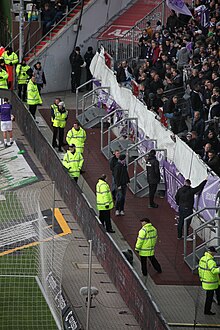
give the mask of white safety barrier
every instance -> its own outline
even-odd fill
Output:
[[[96,53],[92,61],[90,68],[93,75],[96,79],[100,79],[103,86],[110,86],[111,95],[119,106],[123,109],[128,109],[129,113],[129,117],[138,117],[138,127],[143,130],[145,136],[157,140],[157,148],[167,150],[167,158],[175,164],[179,172],[186,178],[190,178],[193,187],[197,185],[207,177],[207,166],[200,160],[198,155],[189,148],[180,138],[176,137],[176,143],[171,138],[172,132],[164,127],[159,121],[155,119],[155,114],[147,109],[147,107],[136,98],[129,89],[119,86],[113,71],[109,69],[105,63],[104,52],[103,48],[100,53]]]

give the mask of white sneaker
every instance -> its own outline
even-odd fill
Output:
[[[121,210],[120,215],[124,216],[126,214],[124,213],[126,212],[122,211]]]
[[[119,210],[116,210],[115,215],[117,216],[121,215],[120,214]]]
[[[187,238],[187,241],[193,241],[193,238],[189,238],[191,237]]]

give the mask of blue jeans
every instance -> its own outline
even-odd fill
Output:
[[[127,186],[125,185],[126,186],[121,186],[121,189],[117,189],[116,199],[116,203],[115,207],[120,213],[120,211],[124,211],[124,207],[126,194]]]

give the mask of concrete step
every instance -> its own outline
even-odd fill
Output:
[[[77,117],[77,119],[84,128],[99,127],[100,127],[101,119],[103,117],[106,115],[106,111],[97,107],[93,106],[85,111]]]

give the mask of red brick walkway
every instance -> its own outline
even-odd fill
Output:
[[[145,216],[149,217],[158,230],[159,239],[156,250],[156,255],[163,269],[163,274],[157,274],[151,267],[149,271],[156,284],[183,285],[195,285],[199,284],[198,276],[192,274],[190,270],[183,260],[183,241],[177,241],[177,229],[175,223],[175,213],[170,207],[165,198],[163,199],[157,197],[156,201],[159,205],[159,209],[148,209],[148,198],[137,198],[128,190],[125,207],[125,217],[115,217],[114,212],[112,212],[112,218],[125,239],[134,250],[134,247],[138,231],[140,228],[140,224],[139,219]],[[100,150],[100,129],[87,129],[87,139],[84,156],[85,161],[84,166],[85,171],[84,178],[94,192],[96,183],[99,176],[104,173],[108,175],[110,181],[111,179],[111,174],[108,162]],[[42,108],[41,113],[48,123],[50,119],[50,111]],[[69,118],[67,130],[71,128],[70,124],[74,118]],[[73,116],[71,111],[69,117]]]

